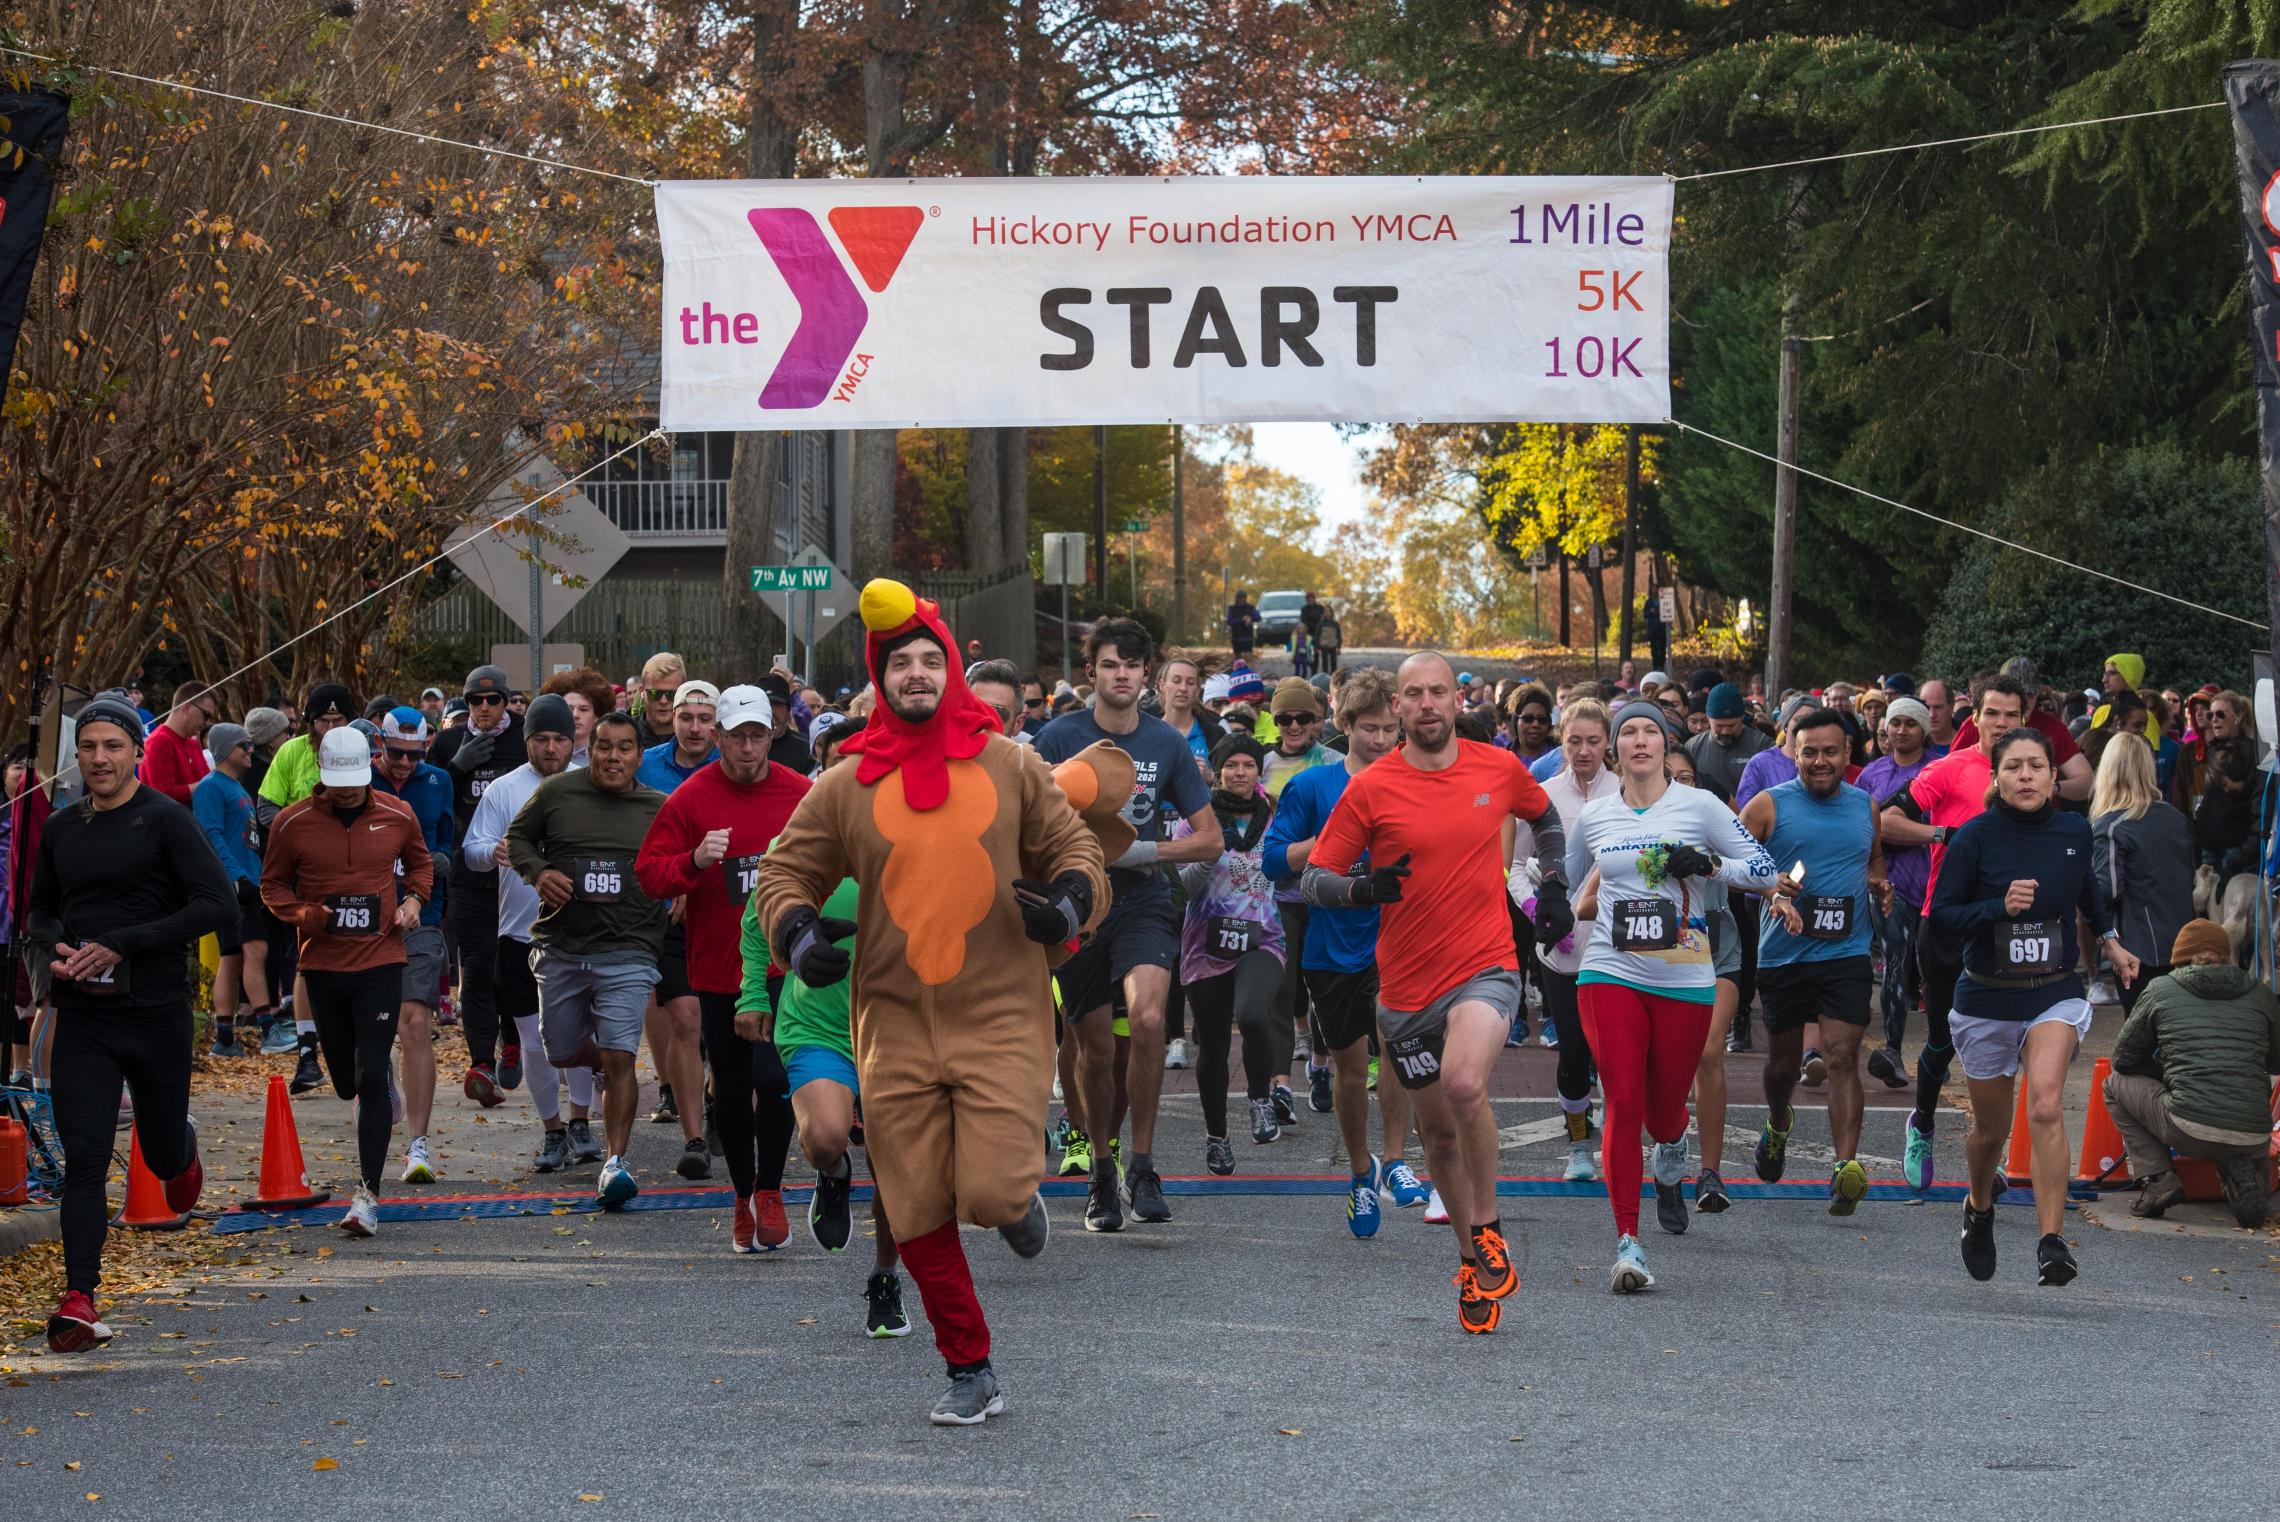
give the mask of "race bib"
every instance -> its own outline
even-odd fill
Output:
[[[1229,916],[1213,916],[1208,920],[1206,952],[1220,959],[1238,958],[1259,947],[1265,928],[1257,921]]]
[[[752,854],[726,856],[721,863],[729,902],[741,910],[756,887],[758,873],[764,856]]]
[[[1852,932],[1854,908],[1852,896],[1824,896],[1802,895],[1795,901],[1802,923],[1802,938],[1821,942],[1846,940]]]
[[[575,859],[571,876],[574,896],[578,901],[593,903],[616,903],[625,893],[628,873],[627,864],[620,858],[582,858]]]
[[[123,960],[94,973],[71,981],[73,986],[84,994],[106,997],[119,997],[129,992],[129,976],[127,964]]]
[[[2008,975],[2029,976],[2050,974],[2059,971],[2062,951],[2058,924],[2048,921],[2005,921],[1997,925],[1996,946],[2003,960],[2003,972]]]
[[[1678,919],[1675,905],[1660,897],[1643,899],[1619,899],[1612,904],[1611,934],[1615,949],[1626,952],[1647,952],[1673,949],[1678,943]]]
[[[479,800],[487,788],[498,774],[491,769],[479,769],[471,777],[469,783],[469,792],[471,800]]]
[[[332,935],[348,937],[364,937],[378,935],[383,931],[381,897],[376,894],[337,894],[323,900],[327,916],[326,931]]]

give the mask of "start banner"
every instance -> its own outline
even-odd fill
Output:
[[[713,181],[662,183],[655,199],[664,257],[661,425],[669,430],[1277,421],[1660,422],[1669,416],[1667,263],[1673,186],[1660,178],[1224,178]]]

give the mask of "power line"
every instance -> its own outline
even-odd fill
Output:
[[[0,44],[0,53],[51,63],[88,72],[209,97],[398,136],[433,144],[626,182],[653,188],[658,183],[654,180],[497,147],[475,144],[407,129],[162,78],[78,62]]]
[[[2222,108],[2228,102],[2215,101],[2058,123],[2013,128],[1960,137],[1794,159],[1780,162],[1669,176],[1674,181],[1692,181],[1840,161],[2056,131],[2080,127]]]
[[[387,583],[337,611],[187,698],[177,692],[170,702],[170,708],[181,703],[206,698],[230,682],[429,569],[458,549],[528,514],[550,498],[564,492],[626,454],[667,435],[662,428],[655,428],[578,473],[560,482],[513,510],[489,523],[449,549],[442,550]],[[59,755],[57,774],[34,787],[59,782],[76,771],[76,760],[67,761]],[[10,807],[23,796],[21,792],[5,801]]]
[[[2218,618],[2238,623],[2263,633],[2268,632],[2268,625],[2146,586],[1890,498],[1793,463],[1785,467],[1802,475],[1910,514],[2105,581]],[[1773,455],[1675,419],[1665,419],[1682,432],[1694,434],[1782,468],[1783,462]]]

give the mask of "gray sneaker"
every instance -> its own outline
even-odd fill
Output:
[[[535,1168],[538,1173],[553,1173],[569,1166],[570,1152],[568,1137],[563,1130],[548,1130],[536,1158]]]
[[[1019,1257],[1030,1260],[1036,1257],[1046,1248],[1049,1235],[1049,1219],[1040,1193],[1033,1195],[1029,1210],[1020,1221],[999,1228],[1001,1236]]]
[[[1254,1099],[1249,1102],[1251,1117],[1251,1126],[1254,1142],[1258,1144],[1269,1144],[1280,1138],[1280,1126],[1272,1099]]]
[[[596,1163],[604,1159],[602,1145],[594,1139],[589,1120],[581,1118],[574,1118],[565,1123],[571,1156],[575,1163]]]
[[[1655,1143],[1652,1151],[1653,1171],[1658,1223],[1668,1233],[1675,1235],[1685,1233],[1690,1215],[1683,1198],[1683,1180],[1686,1158],[1686,1144],[1682,1141],[1668,1143]]]
[[[1005,1403],[993,1370],[986,1366],[981,1369],[953,1376],[950,1390],[936,1402],[928,1419],[935,1425],[979,1425],[988,1417],[1002,1413]]]
[[[1134,1217],[1142,1222],[1159,1223],[1171,1220],[1171,1213],[1163,1192],[1159,1175],[1152,1170],[1135,1169],[1130,1173],[1127,1195]]]

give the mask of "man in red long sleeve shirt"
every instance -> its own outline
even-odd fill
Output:
[[[140,781],[189,808],[193,789],[210,771],[201,738],[215,718],[215,700],[211,694],[198,692],[193,683],[184,683],[177,691],[175,703],[164,720],[150,727],[138,776]]]
[[[735,1031],[735,1006],[743,985],[740,924],[764,854],[809,789],[808,779],[770,761],[772,705],[758,687],[737,686],[720,693],[717,708],[718,760],[699,769],[670,794],[648,830],[634,867],[643,892],[658,901],[684,897],[689,982],[698,998],[706,1059],[712,1067],[714,1117],[735,1190],[734,1238],[740,1247],[777,1248],[789,1237],[780,1192],[792,1121],[782,1063],[771,1042],[747,1042]]]

